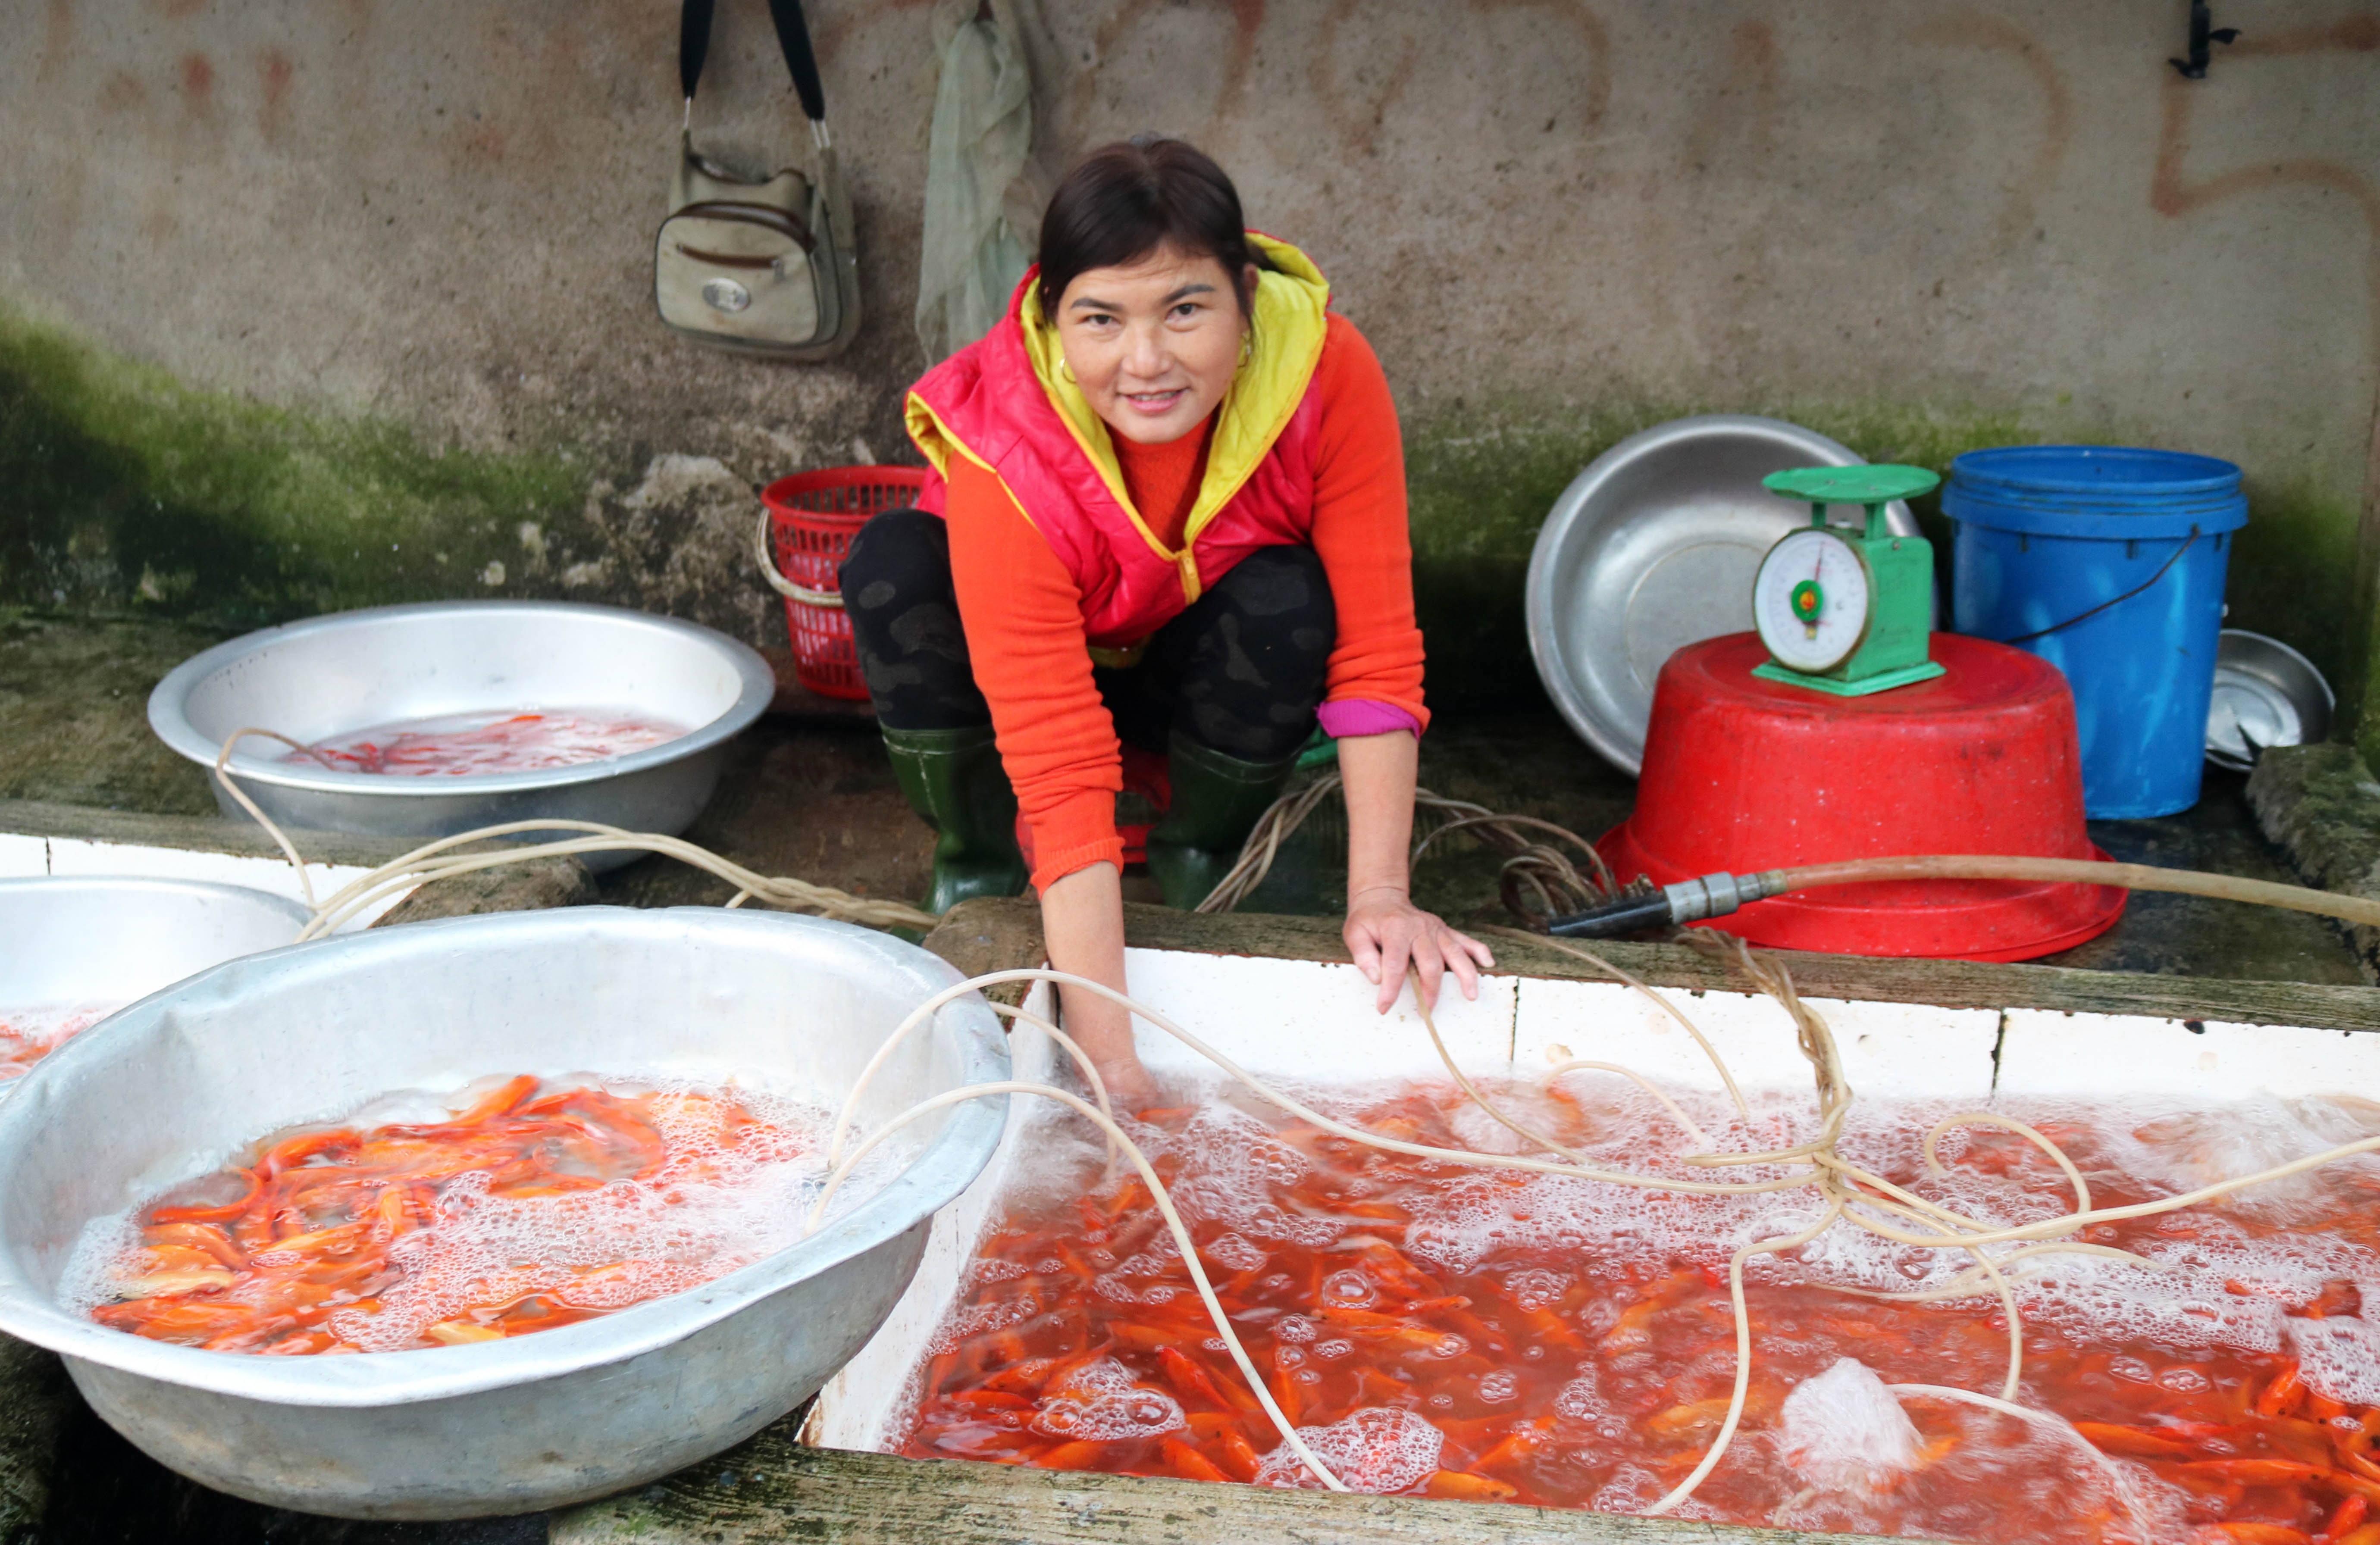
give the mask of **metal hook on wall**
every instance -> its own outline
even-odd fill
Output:
[[[2202,79],[2206,76],[2211,55],[2211,44],[2215,42],[2230,43],[2240,34],[2238,28],[2213,28],[2211,9],[2206,0],[2192,0],[2190,10],[2190,30],[2187,58],[2171,58],[2168,61],[2184,78]]]

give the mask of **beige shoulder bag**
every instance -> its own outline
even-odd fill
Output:
[[[825,120],[822,91],[799,0],[770,0],[770,8],[790,74],[812,129],[817,182],[790,168],[759,183],[744,181],[707,160],[694,148],[690,128],[691,107],[708,49],[714,0],[685,0],[681,18],[680,70],[688,119],[669,209],[655,243],[655,303],[663,324],[689,339],[747,352],[798,360],[822,360],[841,354],[857,330],[860,310],[849,200]]]

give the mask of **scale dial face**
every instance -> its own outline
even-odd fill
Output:
[[[1867,632],[1872,608],[1872,588],[1865,559],[1852,544],[1830,529],[1810,526],[1788,534],[1769,550],[1755,577],[1753,604],[1756,632],[1778,663],[1791,670],[1816,675],[1840,666],[1858,649]]]

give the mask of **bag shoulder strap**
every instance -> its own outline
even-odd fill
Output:
[[[822,87],[812,44],[799,0],[769,0],[769,6],[790,77],[806,115],[817,128],[825,119]],[[679,45],[679,74],[688,114],[707,56],[716,0],[683,0]]]

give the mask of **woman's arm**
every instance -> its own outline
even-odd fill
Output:
[[[1035,886],[1044,888],[1060,876],[1102,860],[1120,863],[1123,846],[1113,823],[1114,797],[1122,786],[1118,742],[1092,674],[1077,588],[1062,562],[1031,525],[994,473],[954,456],[948,476],[947,514],[953,580],[970,670],[991,712],[1002,758],[1035,840]]]
[[[1121,782],[1113,726],[1091,675],[1077,591],[1065,569],[990,472],[956,457],[951,465],[948,513],[954,579],[972,670],[992,713],[1001,753],[1035,839],[1035,883],[1041,892],[1045,938],[1052,965],[1122,991],[1125,988],[1119,868],[1123,846],[1113,823],[1113,798]],[[1097,996],[1068,988],[1062,995],[1066,1028],[1098,1065],[1120,1109],[1135,1110],[1148,1103],[1151,1087],[1134,1053],[1129,1014]]]
[[[1377,1007],[1384,1014],[1394,1003],[1410,965],[1419,973],[1422,1002],[1434,1007],[1442,975],[1452,971],[1466,998],[1477,998],[1478,969],[1495,964],[1490,950],[1410,903],[1409,854],[1417,766],[1417,742],[1411,731],[1396,731],[1339,740],[1338,752],[1349,819],[1349,891],[1343,936],[1355,964],[1378,988]]]
[[[1101,861],[1052,882],[1041,893],[1044,936],[1052,967],[1096,981],[1119,992],[1126,991],[1120,873],[1114,864]],[[1121,1112],[1135,1112],[1151,1104],[1156,1091],[1135,1056],[1130,1012],[1101,996],[1069,986],[1062,989],[1064,1027],[1099,1068],[1114,1105]]]
[[[1339,634],[1330,662],[1324,727],[1336,734],[1350,823],[1348,912],[1343,935],[1356,963],[1378,987],[1378,1007],[1384,1014],[1394,1002],[1410,963],[1418,972],[1424,1002],[1434,1004],[1443,972],[1452,970],[1466,996],[1476,996],[1477,967],[1494,963],[1488,951],[1409,902],[1408,864],[1419,733],[1428,720],[1422,698],[1423,649],[1412,597],[1412,563],[1401,440],[1393,401],[1378,359],[1354,325],[1334,314],[1316,380],[1323,407],[1312,541],[1328,572],[1337,609]]]

